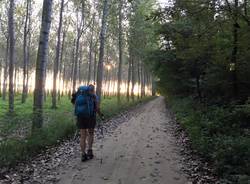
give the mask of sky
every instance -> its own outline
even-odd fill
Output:
[[[160,5],[164,7],[168,4],[171,4],[169,3],[173,0],[157,0],[160,4]]]
[[[168,4],[171,4],[169,3],[173,1],[171,0],[157,0],[160,4],[163,8],[164,7]],[[44,0],[36,0],[36,2],[40,4],[41,6],[43,1]]]

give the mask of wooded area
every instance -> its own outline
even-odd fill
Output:
[[[100,96],[113,96],[117,94],[118,100],[120,102],[121,95],[127,95],[127,100],[136,93],[141,97],[151,94],[152,76],[141,61],[143,56],[138,55],[132,66],[134,72],[131,73],[129,65],[130,55],[129,47],[135,48],[135,45],[129,44],[129,40],[135,39],[128,32],[134,18],[134,13],[140,10],[136,7],[132,7],[130,3],[125,1],[102,1],[104,2],[86,0],[80,1],[34,1],[30,0],[24,1],[11,1],[1,1],[1,36],[2,40],[1,44],[2,48],[0,69],[1,73],[0,83],[2,100],[6,100],[7,94],[9,98],[9,113],[15,113],[14,97],[22,94],[22,103],[25,103],[28,96],[32,94],[34,89],[34,116],[33,127],[42,127],[43,118],[42,116],[43,104],[49,94],[52,96],[52,108],[57,108],[57,102],[61,96],[67,95],[70,96],[72,92],[76,90],[79,85],[88,84],[97,84],[97,94]],[[147,3],[152,5],[153,1]],[[135,5],[140,2],[134,2]]]
[[[146,56],[145,49],[147,44],[139,45],[140,40],[136,40],[139,34],[146,44],[148,37],[146,33],[138,33],[139,29],[144,29],[146,23],[144,16],[157,7],[154,1],[147,1],[143,2],[137,1],[130,2],[125,0],[120,1],[114,0],[110,1],[84,0],[25,0],[21,1],[13,0],[2,0],[0,4],[0,43],[1,47],[0,58],[0,153],[0,160],[1,166],[13,166],[20,160],[24,160],[40,151],[48,146],[52,146],[69,137],[76,131],[73,114],[73,107],[70,103],[71,94],[76,91],[79,86],[92,84],[96,85],[97,95],[101,97],[101,105],[106,117],[110,117],[130,107],[148,99],[152,95],[154,79],[149,65],[143,62]],[[136,18],[137,14],[141,17]]]
[[[250,110],[249,99],[250,87],[249,83],[250,75],[250,68],[249,55],[250,47],[249,42],[250,34],[249,30],[250,16],[249,17],[250,3],[248,0],[220,0],[178,1],[176,0],[170,5],[152,14],[150,18],[155,21],[156,33],[161,44],[160,48],[150,52],[147,59],[149,64],[153,62],[154,74],[159,78],[158,83],[159,91],[167,97],[167,102],[176,113],[176,117],[186,129],[191,139],[193,147],[207,160],[213,163],[213,167],[216,168],[218,175],[222,175],[232,179],[233,183],[243,183],[249,181],[245,176],[250,174],[250,156]]]
[[[0,127],[3,131],[0,135],[5,142],[0,145],[0,153],[7,148],[14,152],[18,149],[28,150],[30,142],[44,136],[53,145],[58,137],[66,137],[73,132],[72,127],[64,123],[64,132],[54,132],[55,126],[59,126],[58,121],[72,121],[71,115],[63,120],[59,117],[69,112],[69,98],[79,85],[94,84],[104,106],[111,108],[109,114],[114,114],[127,107],[157,93],[165,97],[167,103],[176,115],[176,119],[187,132],[192,144],[192,148],[215,168],[217,177],[227,178],[232,181],[248,180],[250,173],[250,103],[249,99],[250,87],[250,46],[248,42],[250,38],[250,0],[174,0],[170,1],[142,0],[41,0],[37,1],[33,0],[1,0],[0,5],[0,76],[0,116]],[[29,140],[27,144],[23,142],[17,144],[16,137],[9,136],[18,130],[23,131],[25,128],[25,135],[21,138]],[[17,158],[0,158],[6,165],[11,165],[23,157],[18,154]],[[40,142],[35,150],[39,150],[44,147],[44,142]],[[38,131],[42,132],[39,136],[31,137]],[[51,120],[58,122],[50,127]],[[43,132],[40,128],[49,128]],[[52,133],[56,136],[50,139]],[[10,152],[5,151],[5,157]]]

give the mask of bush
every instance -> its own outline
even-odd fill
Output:
[[[231,174],[250,175],[250,133],[249,129],[250,117],[250,109],[248,104],[242,106],[232,105],[226,107],[204,106],[197,104],[190,98],[174,99],[169,99],[167,103],[170,103],[172,109],[176,114],[177,119],[186,130],[190,138],[193,148],[197,150],[204,158],[213,163],[219,175],[224,176]]]

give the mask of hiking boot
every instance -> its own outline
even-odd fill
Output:
[[[84,162],[88,160],[88,157],[86,153],[83,153],[81,159],[82,162]]]
[[[88,159],[93,159],[94,156],[93,153],[92,149],[89,149],[87,153]]]

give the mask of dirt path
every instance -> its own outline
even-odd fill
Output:
[[[164,184],[183,184],[188,183],[184,175],[180,172],[179,157],[176,150],[175,140],[168,132],[168,123],[170,120],[167,116],[165,108],[164,99],[160,97],[152,101],[141,107],[141,113],[120,125],[111,136],[107,137],[103,140],[98,140],[95,145],[94,150],[96,155],[95,159],[85,163],[81,163],[79,157],[72,158],[72,161],[66,166],[59,168],[59,174],[58,183],[63,184],[129,184],[149,184],[153,183]]]

